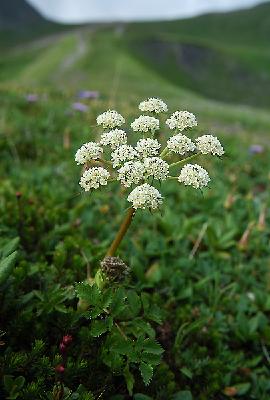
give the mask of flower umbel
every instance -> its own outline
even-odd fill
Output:
[[[181,132],[182,131],[188,128],[192,128],[197,126],[197,121],[195,115],[187,111],[177,111],[172,114],[170,118],[166,120],[166,123],[171,130],[176,130]]]
[[[156,98],[150,98],[144,101],[139,104],[139,109],[144,112],[152,112],[157,114],[168,111],[168,107],[166,103],[160,99]]]
[[[124,164],[118,171],[118,176],[117,178],[123,186],[128,187],[129,187],[133,184],[138,184],[143,178],[145,169],[143,164],[139,161],[129,161]]]
[[[110,174],[107,170],[102,167],[94,167],[89,169],[84,172],[79,183],[82,188],[86,191],[88,191],[93,188],[93,189],[97,189],[101,186],[107,185]]]
[[[106,146],[110,146],[113,150],[120,146],[121,145],[123,145],[127,143],[127,136],[125,131],[120,129],[115,129],[108,132],[106,132],[101,135],[100,144]]]
[[[78,149],[75,155],[75,160],[77,163],[77,165],[82,164],[84,164],[91,161],[91,160],[95,160],[100,158],[103,151],[102,147],[100,147],[97,143],[93,142],[89,142],[82,145],[80,149]]]
[[[178,134],[173,136],[168,140],[167,144],[167,148],[171,151],[179,154],[182,155],[186,154],[187,152],[191,152],[195,150],[196,147],[192,140],[186,136],[181,134]]]
[[[144,160],[144,164],[146,176],[148,177],[152,177],[157,180],[166,180],[169,174],[169,164],[165,161],[160,158],[156,157],[149,157]]]
[[[140,139],[137,143],[136,148],[135,148],[141,157],[143,158],[155,156],[157,155],[161,146],[157,139],[145,138],[147,139]]]
[[[147,183],[141,185],[136,187],[129,195],[127,199],[128,201],[132,203],[133,208],[137,209],[139,208],[144,209],[148,208],[152,210],[156,210],[162,204],[163,200],[163,199],[160,193],[156,188],[152,186]]]
[[[178,179],[179,182],[185,184],[183,185],[191,186],[196,189],[200,189],[208,185],[210,178],[207,171],[203,168],[197,164],[186,164],[181,170]]]
[[[114,110],[109,110],[101,114],[97,117],[97,124],[102,126],[105,129],[109,128],[112,129],[116,127],[118,127],[124,124],[125,123],[125,119],[123,118],[121,114]]]
[[[187,111],[175,111],[166,121],[166,125],[176,133],[165,140],[160,141],[158,137],[154,138],[154,134],[160,129],[160,122],[157,117],[161,113],[167,112],[168,107],[160,98],[149,98],[139,103],[139,109],[145,113],[154,113],[156,117],[142,114],[131,123],[131,127],[134,133],[130,136],[125,130],[118,128],[125,123],[125,119],[116,110],[109,110],[97,116],[97,124],[103,127],[106,131],[101,134],[99,143],[93,142],[86,143],[76,152],[75,159],[77,163],[84,165],[83,172],[79,184],[86,192],[114,182],[123,186],[119,196],[126,192],[126,188],[135,187],[127,196],[127,201],[131,204],[115,238],[107,252],[107,256],[113,258],[132,221],[137,209],[143,209],[158,210],[163,203],[163,196],[155,186],[169,180],[177,180],[187,186],[200,189],[208,185],[210,178],[207,171],[197,164],[187,163],[198,157],[207,154],[222,156],[225,151],[217,138],[211,135],[203,135],[194,140],[183,134],[183,131],[196,127],[197,123],[195,115]],[[176,176],[171,176],[169,171],[176,171]],[[136,144],[132,145],[128,142],[129,137]],[[143,134],[143,138],[139,138],[136,132]],[[97,282],[102,282],[102,278],[97,278]],[[163,139],[167,132],[162,132]],[[109,146],[109,151],[104,147]],[[150,133],[150,137],[145,136]],[[165,146],[161,145],[166,142]]]
[[[197,150],[201,152],[203,154],[207,154],[211,153],[212,155],[216,155],[221,156],[224,154],[224,150],[219,140],[215,137],[211,135],[205,135],[198,137],[196,140],[196,144]]]
[[[159,121],[157,118],[149,116],[141,115],[141,116],[136,119],[135,119],[133,123],[131,123],[131,128],[132,128],[134,132],[141,132],[145,133],[151,131],[149,132],[154,132],[158,130],[159,130]]]
[[[111,158],[112,156],[113,167],[115,168],[119,166],[126,161],[132,160],[137,156],[137,152],[136,151],[132,146],[126,145],[121,145],[112,153]]]

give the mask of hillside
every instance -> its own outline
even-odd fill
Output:
[[[270,107],[269,93],[270,89],[270,54],[269,50],[270,24],[270,3],[266,3],[251,9],[223,14],[211,14],[184,20],[160,23],[132,24],[128,28],[129,47],[141,60],[176,85],[190,89],[210,98],[229,102],[233,102],[263,107]]]
[[[267,109],[270,105],[270,56],[268,40],[270,33],[270,3],[266,3],[251,9],[223,14],[211,14],[189,19],[170,22],[140,23],[123,25],[107,25],[76,27],[72,28],[43,21],[34,31],[26,27],[23,34],[13,30],[13,36],[9,34],[7,42],[5,33],[0,34],[0,42],[6,46],[11,41],[16,45],[14,49],[5,50],[5,55],[0,62],[0,81],[6,85],[13,84],[37,86],[51,85],[66,90],[75,90],[79,87],[92,87],[110,98],[115,91],[121,96],[126,93],[131,85],[133,95],[140,95],[141,82],[148,76],[149,87],[141,90],[151,95],[150,85],[155,89],[155,83],[158,79],[166,91],[172,89],[185,94],[185,98],[198,99],[198,103],[203,102],[207,99],[236,104],[253,106]],[[18,45],[24,41],[29,42],[19,48]]]
[[[40,24],[44,22],[43,17],[29,5],[26,1],[22,0],[1,0],[0,5],[0,29],[9,27],[14,27],[18,28],[18,26],[23,26],[31,24]]]

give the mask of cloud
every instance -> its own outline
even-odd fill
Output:
[[[260,0],[26,0],[34,6],[46,17],[60,22],[73,23],[88,22],[125,21],[163,19],[171,19],[191,16],[210,11],[224,11],[238,8],[251,6],[260,3]]]

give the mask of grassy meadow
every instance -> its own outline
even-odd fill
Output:
[[[7,47],[1,44],[0,77],[0,261],[0,267],[9,273],[0,275],[0,377],[0,398],[28,400],[47,399],[223,400],[230,399],[270,399],[270,292],[269,201],[270,168],[269,147],[270,123],[270,102],[269,3],[251,10],[222,15],[210,15],[182,21],[123,25],[87,26],[45,33],[38,37],[31,33],[17,46],[16,41]],[[121,302],[121,311],[115,311],[113,329],[133,337],[128,350],[124,339],[121,345],[105,338],[108,327],[94,335],[90,317],[85,314],[78,317],[74,284],[93,277],[120,224],[128,205],[125,192],[116,185],[89,194],[82,192],[78,184],[81,170],[74,161],[74,154],[81,144],[98,138],[101,131],[95,124],[96,116],[110,107],[117,110],[127,118],[127,127],[138,114],[137,103],[148,97],[160,97],[168,104],[170,112],[187,109],[197,116],[198,126],[192,135],[210,133],[219,137],[227,153],[221,158],[205,157],[198,161],[211,175],[211,186],[202,192],[169,182],[160,186],[166,200],[160,213],[137,212],[131,227],[117,254],[131,267],[130,277],[123,287],[117,288],[118,300],[110,300],[115,310]],[[141,331],[151,343],[138,370],[133,346],[140,336]],[[62,362],[59,347],[62,336],[68,334],[73,338],[66,357],[64,374],[54,368]],[[78,99],[79,90],[99,91],[98,99]],[[0,33],[0,43],[5,43],[7,32]],[[82,112],[73,103],[85,104]],[[98,321],[107,317],[100,312]],[[162,354],[161,363],[154,358]]]

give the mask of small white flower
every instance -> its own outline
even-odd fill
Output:
[[[108,132],[103,133],[101,136],[100,144],[104,145],[105,146],[110,146],[113,150],[120,146],[121,145],[123,145],[127,143],[127,136],[125,131],[120,129],[115,129]]]
[[[85,171],[82,176],[79,183],[82,188],[86,191],[88,191],[92,188],[96,189],[100,186],[103,185],[107,185],[110,174],[107,170],[101,167],[94,167]]]
[[[144,112],[153,112],[158,114],[159,113],[166,112],[168,111],[168,107],[165,102],[164,103],[161,99],[155,98],[150,98],[144,101],[139,104],[139,109]]]
[[[215,137],[211,135],[205,135],[198,137],[196,140],[197,149],[203,154],[207,154],[212,153],[210,154],[221,156],[224,154],[224,150],[219,140]]]
[[[139,161],[129,161],[124,164],[118,171],[118,178],[117,178],[121,183],[123,185],[126,187],[130,187],[133,184],[137,184],[143,179],[145,168],[144,170],[144,165]]]
[[[154,132],[159,129],[159,120],[154,117],[150,116],[141,115],[141,116],[134,120],[135,121],[131,123],[131,128],[136,132],[147,132],[149,131]]]
[[[177,153],[181,155],[184,155],[185,153],[194,151],[196,147],[192,140],[186,136],[181,134],[178,134],[173,136],[168,140],[167,144],[167,148],[171,151]]]
[[[151,177],[151,175],[154,179],[161,180],[166,180],[169,174],[169,164],[165,161],[160,158],[156,157],[149,157],[144,160],[145,174],[146,172],[147,177]]]
[[[136,209],[140,208],[144,209],[149,208],[153,210],[157,209],[162,204],[163,200],[163,199],[160,193],[157,189],[150,185],[146,183],[136,187],[129,195],[127,199],[128,201],[132,203],[132,206]]]
[[[141,156],[144,158],[153,156],[157,155],[161,146],[161,144],[155,139],[148,138],[144,139],[141,139],[137,142],[136,149],[140,156]]]
[[[104,129],[110,128],[111,129],[118,127],[124,124],[125,123],[125,119],[116,111],[114,110],[109,110],[99,115],[96,120],[98,125],[102,125]]]
[[[132,160],[139,155],[137,154],[136,150],[131,146],[127,145],[120,145],[111,155],[113,164],[113,168],[115,168],[117,167],[126,161],[128,161]]]
[[[102,153],[103,153],[103,149],[96,143],[94,142],[90,142],[82,145],[80,149],[78,149],[75,155],[75,160],[79,166],[79,164],[84,164],[89,161],[99,159]]]
[[[186,164],[181,170],[178,179],[179,182],[184,184],[185,185],[191,186],[195,188],[195,189],[199,189],[203,187],[208,185],[210,178],[207,171],[203,168],[200,166],[196,164]]]
[[[175,129],[181,132],[182,131],[188,128],[191,128],[197,126],[197,123],[195,115],[187,111],[177,111],[172,114],[170,118],[166,120],[166,124],[168,125],[170,129],[174,130]]]

